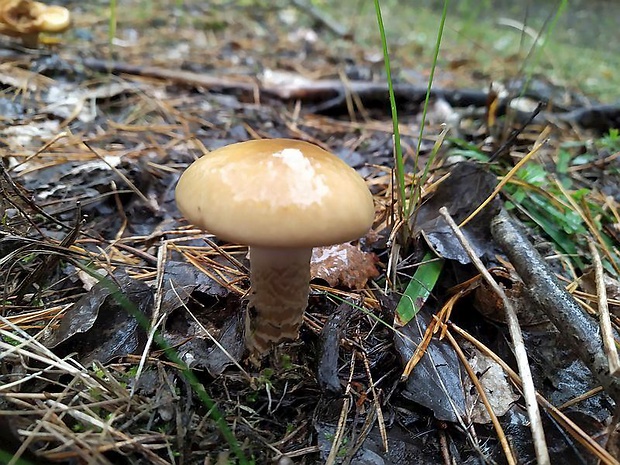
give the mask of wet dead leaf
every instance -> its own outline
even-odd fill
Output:
[[[94,100],[116,97],[124,93],[135,92],[136,86],[132,84],[123,82],[119,83],[107,83],[95,86],[92,88],[84,89],[83,85],[63,82],[59,82],[49,87],[48,91],[45,97],[46,106],[41,109],[42,112],[50,114],[60,118],[71,120],[76,119],[81,122],[85,123],[94,121],[97,116],[96,106],[94,104]]]
[[[241,359],[245,348],[243,334],[243,323],[242,312],[238,311],[238,301],[234,300],[229,302],[225,309],[221,309],[221,301],[227,301],[230,291],[219,284],[213,279],[191,264],[170,259],[166,264],[164,274],[164,295],[161,307],[161,313],[169,316],[163,335],[171,345],[176,347],[181,358],[192,368],[205,369],[213,376],[219,376],[228,366]],[[213,339],[217,340],[223,350],[213,343]]]
[[[466,404],[461,376],[460,364],[456,353],[449,343],[433,337],[430,342],[423,357],[415,367],[407,379],[405,388],[402,393],[405,398],[431,409],[437,419],[445,421],[455,422],[464,417]],[[417,313],[416,317],[394,334],[394,343],[404,367],[411,358],[422,339],[432,317],[431,312],[424,308]]]
[[[495,414],[499,417],[504,415],[519,398],[520,396],[514,392],[504,372],[499,364],[476,349],[469,344],[467,348],[470,355],[468,361],[469,364],[478,378]],[[488,424],[491,420],[489,414],[481,400],[478,393],[469,377],[465,377],[463,381],[468,409],[470,413],[471,420],[477,423]]]
[[[493,191],[497,183],[495,176],[478,164],[470,162],[463,162],[455,165],[451,168],[450,177],[439,185],[431,198],[421,206],[415,219],[414,232],[423,234],[426,240],[436,253],[442,258],[456,260],[464,265],[470,263],[470,259],[448,225],[438,211],[444,205],[457,223],[468,217]],[[476,252],[479,257],[494,257],[496,250],[495,244],[490,233],[490,222],[499,210],[499,200],[496,198],[474,218],[461,229],[463,233]]]
[[[609,303],[609,309],[612,314],[619,318],[620,318],[620,305],[617,303],[620,302],[620,281],[606,274],[604,276],[604,280],[607,296]],[[580,279],[580,283],[583,290],[592,295],[595,296],[597,295],[595,274],[593,268],[585,273]]]
[[[385,450],[381,433],[381,428],[377,425],[367,434],[344,438],[336,463],[347,463],[359,465],[386,465],[408,463],[414,463],[418,465],[437,465],[437,459],[425,457],[424,448],[428,447],[425,441],[420,440],[420,434],[414,434],[411,429],[395,421],[388,429],[388,448]],[[316,421],[314,425],[320,457],[319,463],[329,463],[328,458],[333,446],[334,438],[338,431],[338,427],[332,422]]]
[[[161,307],[161,312],[167,315],[187,303],[193,292],[198,292],[214,298],[225,298],[230,292],[207,275],[189,263],[173,260],[167,260],[164,272],[164,295]]]
[[[87,365],[95,359],[105,363],[116,357],[139,352],[146,339],[146,333],[123,298],[133,304],[133,308],[149,319],[152,310],[153,294],[149,286],[142,282],[130,278],[124,274],[116,274],[113,280],[100,281],[65,313],[59,327],[44,341],[45,345],[62,354],[77,353],[81,363]],[[115,295],[119,290],[121,297]]]
[[[536,303],[535,304],[529,296],[524,284],[513,269],[508,269],[500,267],[490,268],[489,272],[503,289],[506,295],[512,304],[522,327],[530,327],[548,323],[548,318]],[[473,305],[481,314],[490,320],[504,324],[506,323],[505,309],[503,301],[484,279],[479,278],[479,282],[474,292],[474,298]]]
[[[195,369],[206,369],[212,376],[217,377],[229,366],[240,360],[245,349],[242,312],[232,312],[227,309],[220,312],[203,310],[190,313],[184,309],[180,309],[169,316],[167,325],[164,331],[164,336],[168,343],[175,347],[179,355],[188,366]],[[218,340],[219,346],[215,344],[213,340]],[[236,305],[240,305],[237,300]]]
[[[317,278],[325,280],[330,286],[335,287],[339,285],[351,289],[363,289],[368,280],[380,275],[375,265],[378,260],[375,254],[361,251],[358,247],[348,243],[330,246],[314,248],[311,260],[311,275],[313,279]]]
[[[347,303],[343,303],[331,314],[322,329],[320,335],[319,362],[317,370],[317,379],[322,391],[327,394],[335,396],[341,394],[342,390],[339,375],[339,360],[340,342],[352,313],[353,308]]]
[[[216,377],[222,374],[227,367],[232,365],[236,362],[239,362],[245,350],[244,330],[244,324],[242,314],[232,316],[227,319],[220,333],[219,346],[214,344],[208,351],[204,359],[204,365],[211,376]]]

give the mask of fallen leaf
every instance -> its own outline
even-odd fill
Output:
[[[477,376],[495,415],[499,416],[503,416],[520,397],[513,390],[507,379],[506,375],[499,364],[489,357],[488,357],[471,345],[467,344],[467,350],[470,355],[467,361]],[[473,422],[478,423],[486,424],[491,422],[490,416],[470,378],[465,376],[463,382],[466,401]]]
[[[238,309],[239,302],[235,301],[228,305],[226,310],[210,312],[204,310],[193,314],[183,308],[172,313],[168,318],[167,325],[163,332],[163,336],[170,345],[176,348],[178,354],[185,363],[192,369],[205,369],[214,377],[221,375],[227,367],[241,360],[245,348],[243,326],[244,321],[242,312],[230,312],[233,308]],[[213,339],[218,340],[219,346],[213,343]],[[194,295],[194,299],[198,296]]]
[[[604,276],[604,281],[609,305],[609,309],[613,315],[620,318],[620,306],[618,303],[620,300],[620,281],[606,274]],[[597,290],[594,270],[590,269],[580,278],[580,287],[586,292],[594,296],[597,296]]]
[[[325,280],[330,286],[334,287],[340,285],[350,289],[362,289],[368,280],[378,276],[379,272],[375,265],[378,260],[375,254],[361,251],[359,248],[348,243],[324,247],[317,247],[313,249],[311,261],[311,277]]]
[[[319,359],[317,370],[317,380],[323,393],[334,396],[339,396],[342,392],[342,388],[339,376],[340,361],[339,356],[341,339],[353,312],[353,308],[347,303],[342,303],[329,317],[323,327],[320,334]]]
[[[433,336],[424,355],[408,377],[402,394],[405,398],[431,409],[438,420],[457,422],[465,416],[465,399],[460,366],[456,352],[448,342],[439,340]],[[432,318],[432,313],[423,307],[413,319],[394,334],[394,344],[404,367],[411,358],[422,341],[426,330]]]
[[[463,264],[467,264],[471,262],[469,257],[445,220],[439,213],[439,209],[443,206],[447,207],[449,212],[457,224],[467,218],[493,191],[497,183],[496,177],[479,164],[468,162],[461,162],[451,167],[450,176],[447,180],[439,184],[434,194],[420,208],[417,215],[414,215],[415,223],[413,228],[416,234],[421,233],[431,248],[441,257],[445,259],[455,260]],[[499,210],[499,200],[496,198],[480,212],[469,222],[461,230],[468,240],[478,257],[485,257],[494,258],[497,252],[497,247],[491,236],[490,229],[490,222]]]
[[[539,307],[531,299],[524,284],[513,269],[508,269],[501,267],[495,267],[488,270],[495,280],[504,291],[508,299],[512,304],[522,327],[530,327],[537,326],[549,323],[549,319]],[[505,324],[506,322],[504,303],[502,300],[486,281],[479,277],[479,284],[475,287],[473,305],[484,317],[496,322]]]
[[[153,292],[147,284],[130,278],[122,273],[116,273],[113,280],[105,278],[97,284],[64,314],[60,325],[50,336],[43,341],[46,347],[53,348],[58,354],[65,355],[75,352],[82,364],[87,365],[96,359],[105,364],[114,358],[140,352],[146,340],[146,333],[132,311],[140,312],[145,318],[150,318],[153,301]]]
[[[192,292],[198,292],[214,298],[225,298],[230,292],[191,264],[174,260],[168,260],[165,267],[164,276],[164,295],[161,307],[162,313],[168,315],[178,308],[187,303],[191,296]]]

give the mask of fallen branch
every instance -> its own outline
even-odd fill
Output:
[[[306,104],[305,111],[313,113],[347,111],[347,96],[354,93],[365,107],[389,107],[388,85],[384,82],[360,81],[344,81],[337,79],[312,80],[291,74],[288,80],[272,82],[268,79],[260,79],[253,75],[212,75],[175,69],[168,69],[156,66],[144,66],[95,58],[85,58],[79,61],[80,65],[97,72],[119,75],[123,74],[161,79],[177,85],[203,88],[228,93],[240,93],[252,98],[263,96],[285,101],[299,101]],[[542,93],[534,89],[512,89],[511,95],[518,95],[547,104],[559,111],[551,112],[540,112],[532,122],[539,124],[568,124],[604,132],[612,128],[620,127],[620,104],[593,104],[588,106],[568,108],[564,112],[560,110],[561,106]],[[454,107],[471,107],[486,108],[490,99],[489,90],[465,89],[452,89],[432,88],[431,98],[444,100]],[[427,87],[423,85],[415,85],[407,83],[395,83],[394,90],[396,99],[399,104],[422,104],[426,97]],[[22,53],[0,51],[0,61],[14,60],[23,57]],[[498,116],[504,115],[511,97],[504,97],[498,103]],[[516,119],[524,123],[531,117],[531,113],[517,112]]]
[[[544,260],[528,240],[524,231],[512,221],[507,212],[503,211],[492,221],[491,231],[494,238],[501,246],[520,277],[534,302],[538,304],[558,330],[566,336],[566,341],[571,348],[588,367],[606,391],[617,403],[620,399],[620,379],[610,376],[610,368],[603,346],[597,325],[582,309],[574,299],[559,282]]]
[[[365,81],[350,81],[346,84],[339,79],[309,80],[291,75],[288,82],[270,82],[266,79],[262,81],[248,76],[216,76],[188,71],[174,70],[152,66],[143,66],[94,58],[85,58],[81,63],[91,70],[116,74],[128,74],[163,79],[176,84],[228,91],[238,91],[244,93],[258,93],[282,100],[299,100],[310,103],[323,102],[330,102],[334,99],[341,99],[344,105],[346,93],[353,93],[359,96],[364,102],[388,104],[388,87],[386,83]],[[433,89],[431,93],[433,97],[442,98],[455,107],[478,106],[486,106],[489,94],[485,91],[466,89],[455,90]],[[396,97],[403,102],[421,103],[425,98],[427,90],[426,86],[417,86],[409,84],[395,84],[394,89]],[[332,106],[337,106],[335,101]]]
[[[335,35],[342,38],[346,38],[350,35],[348,29],[343,24],[339,23],[325,12],[318,8],[309,0],[292,0],[293,4],[302,11],[309,15]]]
[[[337,79],[311,80],[295,75],[273,81],[252,76],[217,76],[181,70],[174,70],[153,66],[143,66],[94,58],[84,58],[81,64],[94,71],[116,74],[127,74],[162,79],[178,85],[197,87],[225,92],[247,94],[251,99],[259,95],[286,101],[300,101],[314,106],[306,107],[306,111],[317,113],[331,111],[345,110],[347,95],[355,94],[365,106],[388,106],[389,99],[387,82],[353,81],[344,82]],[[594,129],[603,131],[620,126],[620,105],[606,105],[600,104],[564,112],[541,112],[533,121],[537,123],[565,123],[577,125],[585,129]],[[487,107],[490,98],[488,90],[432,88],[431,98],[444,100],[454,107]],[[396,100],[401,104],[420,104],[425,100],[427,87],[403,83],[395,83],[394,90]],[[505,98],[500,101],[498,114],[503,114],[508,106],[509,98]],[[537,100],[546,101],[546,99],[526,89],[523,94]],[[523,114],[516,117],[528,118],[530,114]]]
[[[607,356],[611,375],[616,377],[620,372],[620,362],[610,319],[610,314],[607,296],[607,292],[605,284],[603,264],[597,248],[595,242],[589,242],[589,246],[592,257],[596,283],[600,330],[603,341],[603,345]]]

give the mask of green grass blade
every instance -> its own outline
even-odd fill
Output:
[[[395,327],[403,326],[413,319],[417,313],[427,300],[432,290],[436,284],[442,269],[444,261],[441,259],[436,259],[432,253],[428,252],[423,258],[423,262],[418,268],[414,274],[396,308],[395,320]]]
[[[116,36],[117,26],[117,12],[118,14],[117,5],[117,0],[110,0],[108,24],[108,35],[109,55],[109,59],[112,60],[114,53],[113,54],[114,46],[114,40]]]
[[[153,340],[162,349],[169,360],[181,367],[181,371],[195,393],[202,403],[209,411],[209,415],[217,425],[220,432],[236,457],[240,465],[251,465],[252,463],[246,457],[238,441],[229,427],[224,417],[220,412],[215,402],[209,395],[203,385],[197,378],[186,363],[182,359],[174,349],[163,337],[159,332],[155,332]],[[139,324],[147,331],[150,327],[150,322],[127,297],[111,279],[101,276],[88,267],[78,262],[73,263],[97,279],[107,288],[111,291],[111,295],[131,316],[135,317]]]
[[[13,461],[14,455],[3,450],[0,450],[0,463],[6,464],[11,462],[12,459]],[[27,460],[22,458],[15,460],[14,465],[34,465],[33,462]]]
[[[550,209],[543,209],[540,204],[532,200],[529,196],[520,203],[522,209],[526,212],[532,221],[538,225],[552,240],[561,251],[571,257],[572,261],[581,269],[585,266],[579,256],[579,252],[575,242],[575,238],[566,233],[556,221]]]
[[[425,125],[431,91],[438,60],[440,48],[448,10],[449,0],[444,0],[444,4],[436,40],[434,51],[433,61],[429,77],[423,110],[415,157],[415,165],[416,173],[418,170],[418,163]],[[420,199],[422,187],[427,177],[434,158],[437,152],[435,151],[433,155],[426,165],[422,177],[412,187],[412,195],[406,209],[407,219],[415,208]]]
[[[394,155],[395,161],[397,190],[399,198],[398,206],[401,219],[407,209],[405,204],[406,200],[405,184],[404,163],[401,144],[397,111],[392,78],[391,75],[391,68],[385,30],[380,7],[379,0],[374,0],[374,3],[381,40],[388,88],[393,127],[394,147]]]
[[[538,36],[533,46],[532,52],[530,54],[531,60],[529,72],[527,74],[525,82],[520,95],[524,94],[536,72],[536,65],[548,41],[547,39],[543,41],[542,45],[538,46],[540,37]],[[553,33],[558,21],[563,14],[568,5],[568,0],[561,0],[557,10],[554,15],[544,36],[548,39],[553,37]]]

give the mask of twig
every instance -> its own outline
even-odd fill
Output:
[[[352,81],[345,85],[341,80],[331,79],[308,81],[300,84],[293,78],[290,83],[279,83],[259,82],[251,77],[238,75],[218,76],[176,69],[168,69],[155,66],[140,66],[122,62],[102,60],[97,58],[85,58],[79,64],[96,71],[117,74],[125,74],[163,79],[176,84],[211,89],[217,89],[224,92],[241,92],[252,96],[264,94],[271,97],[287,101],[318,102],[313,112],[332,110],[340,108],[345,104],[347,93],[357,95],[365,106],[384,105],[388,97],[386,82]],[[580,126],[585,129],[594,129],[603,131],[620,126],[620,104],[596,104],[588,107],[574,109],[565,113],[541,112],[535,116],[532,122],[538,124],[563,122]],[[443,89],[433,87],[429,97],[445,100],[454,107],[484,107],[488,102],[488,91],[473,89]],[[413,85],[406,83],[395,83],[394,88],[395,98],[402,103],[422,103],[427,96],[427,87],[422,85]],[[520,93],[534,99],[542,100],[544,97],[526,89]],[[500,111],[504,112],[510,99],[502,99],[499,104]],[[526,115],[521,121],[529,123],[530,115]]]
[[[544,435],[541,416],[536,399],[536,391],[534,386],[526,351],[517,316],[511,302],[506,295],[504,291],[497,283],[490,274],[474,251],[461,231],[448,212],[447,208],[442,206],[439,211],[453,231],[461,244],[468,254],[472,262],[490,286],[501,299],[504,307],[509,331],[514,347],[514,352],[523,385],[523,391],[531,429],[536,457],[538,465],[551,465],[550,458]]]
[[[355,361],[355,351],[353,351],[351,357],[350,366],[350,372],[344,396],[341,410],[336,431],[332,443],[331,449],[325,464],[328,465],[335,465],[340,447],[344,438],[344,434],[346,427],[346,421],[351,401],[351,384],[354,373]]]
[[[531,151],[520,160],[502,179],[498,184],[490,195],[483,201],[481,205],[474,210],[468,217],[459,224],[459,227],[462,228],[485,208],[524,165],[546,144],[551,127],[547,126],[541,133],[538,138]]]
[[[365,413],[365,418],[358,435],[354,429],[352,432],[350,446],[347,443],[347,452],[345,458],[339,463],[342,465],[351,465],[359,450],[364,444],[370,433],[373,429],[375,422],[377,419],[377,411],[375,406],[371,405]]]
[[[602,386],[597,386],[597,387],[589,390],[584,393],[579,395],[560,405],[557,408],[562,411],[567,409],[588,399],[595,396],[601,392],[603,392]]]
[[[446,437],[445,430],[439,430],[440,446],[444,465],[451,465],[454,463],[450,456],[450,452]]]
[[[597,292],[599,317],[601,333],[605,352],[608,358],[610,374],[615,377],[619,372],[620,368],[620,362],[611,324],[602,262],[595,243],[590,240],[589,245],[595,273]]]
[[[346,38],[349,34],[347,28],[343,25],[337,22],[326,13],[315,6],[308,0],[292,0],[292,2],[295,6],[321,23],[332,33],[342,38]]]
[[[503,249],[520,277],[534,302],[538,304],[558,330],[565,336],[565,340],[572,349],[589,368],[607,392],[616,402],[620,401],[620,379],[610,376],[609,366],[595,322],[585,313],[575,300],[558,281],[544,260],[528,240],[524,231],[513,222],[507,212],[501,211],[491,224],[491,231],[494,238]]]
[[[345,102],[346,92],[358,94],[362,100],[370,102],[384,102],[387,98],[387,85],[383,82],[361,81],[350,81],[346,86],[340,79],[311,80],[300,83],[294,78],[287,83],[258,82],[254,77],[238,75],[212,75],[176,69],[170,69],[154,66],[142,66],[116,61],[110,61],[93,58],[85,58],[80,64],[92,70],[117,74],[125,74],[163,79],[177,84],[208,89],[216,89],[226,92],[240,92],[252,95],[257,92],[283,100],[300,100],[304,102],[325,102],[335,98],[333,107]],[[488,98],[487,92],[473,89],[458,89],[453,90],[433,88],[430,96],[444,99],[453,106],[459,107],[476,106],[484,106]],[[426,96],[427,88],[399,82],[394,87],[395,96],[400,100],[416,103],[422,102]]]
[[[525,121],[523,121],[519,128],[514,129],[506,140],[489,158],[489,163],[493,162],[499,159],[507,151],[513,146],[519,135],[521,135],[528,125],[531,124],[541,111],[545,104],[540,101],[536,107]]]

